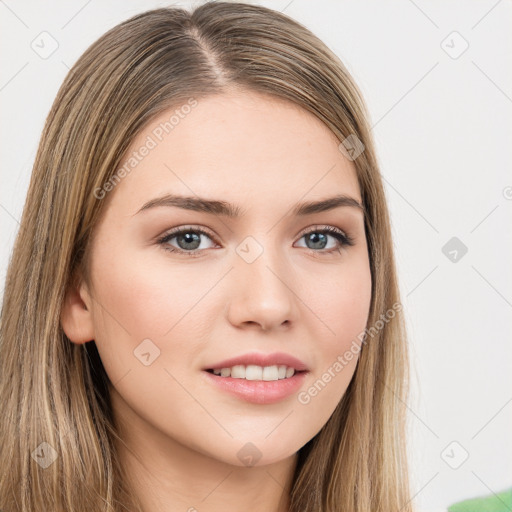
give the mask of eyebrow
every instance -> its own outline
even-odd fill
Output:
[[[172,194],[167,194],[161,197],[153,199],[145,203],[134,215],[156,207],[174,207],[233,218],[238,218],[246,211],[239,206],[222,200],[207,199],[194,196],[183,196]],[[352,197],[341,194],[323,200],[299,203],[293,208],[292,215],[301,216],[324,212],[340,207],[350,207],[359,209],[365,214],[365,208],[359,201]]]

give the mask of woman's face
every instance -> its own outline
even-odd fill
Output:
[[[161,450],[177,446],[234,465],[265,465],[291,456],[320,431],[345,393],[358,359],[359,334],[366,328],[371,296],[371,279],[362,209],[349,203],[311,207],[306,205],[343,195],[362,203],[354,164],[340,152],[336,138],[317,118],[293,104],[254,93],[236,92],[188,102],[159,116],[136,138],[126,156],[119,182],[107,184],[98,195],[109,202],[96,231],[91,254],[92,291],[82,285],[79,292],[87,311],[82,306],[81,331],[91,333],[111,382],[112,406],[129,434],[143,437],[148,446],[157,439]],[[68,328],[67,333],[74,342],[85,341]],[[353,240],[353,245],[343,244],[346,234]]]

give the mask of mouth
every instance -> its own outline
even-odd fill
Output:
[[[310,369],[300,360],[289,354],[281,353],[265,354],[257,352],[247,354],[215,363],[203,368],[202,373],[207,383],[220,392],[229,394],[237,399],[260,405],[277,403],[291,397],[300,390]]]
[[[257,367],[252,370],[250,364],[247,369],[242,366],[245,370],[245,377],[236,377],[237,373],[242,371],[239,369],[227,367],[220,369],[221,373],[224,369],[224,376],[214,373],[215,369],[204,370],[202,373],[207,383],[220,392],[229,394],[239,400],[255,404],[264,405],[272,404],[286,400],[298,392],[303,385],[308,371],[296,371],[292,368],[286,370],[290,376],[279,379],[279,368],[266,367],[272,369],[265,371],[265,367]],[[228,371],[234,369],[235,376],[227,375]],[[281,369],[281,376],[283,373],[283,369]],[[275,378],[277,370],[277,379]],[[265,377],[270,380],[264,380]]]
[[[299,373],[306,373],[306,370],[298,370],[291,366],[283,365],[260,366],[258,365],[235,365],[231,367],[227,367],[206,369],[205,371],[222,378],[243,379],[249,381],[275,381],[288,379]]]
[[[215,389],[222,393],[226,393],[234,397],[235,399],[254,404],[263,405],[273,404],[284,401],[297,393],[303,385],[308,371],[302,371],[295,373],[290,377],[285,378],[272,381],[256,380],[248,380],[244,378],[223,377],[208,371],[202,371],[207,382]]]

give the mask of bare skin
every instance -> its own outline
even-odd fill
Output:
[[[249,510],[253,512],[286,511],[298,450],[320,431],[343,396],[357,366],[357,354],[335,373],[332,366],[366,327],[371,297],[371,280],[363,212],[356,207],[344,206],[299,217],[292,212],[297,203],[318,201],[342,194],[362,202],[354,164],[338,150],[339,141],[315,116],[290,103],[249,92],[232,92],[199,100],[196,106],[159,142],[153,130],[169,118],[174,108],[155,119],[134,141],[127,155],[144,145],[150,135],[157,143],[105,199],[109,203],[95,231],[91,260],[92,290],[83,283],[68,292],[61,318],[63,329],[74,344],[94,340],[111,383],[112,408],[128,448],[118,447],[135,492],[148,512]],[[305,363],[308,371],[298,391],[274,403],[253,403],[216,387],[204,370],[214,363],[250,352],[290,354]],[[159,206],[139,211],[145,203],[169,193],[220,200],[238,205],[241,211],[237,218],[171,206]],[[343,245],[331,234],[321,230],[331,226],[353,238],[354,245]],[[329,382],[305,402],[304,395],[331,368]],[[187,240],[181,235],[160,243],[156,242],[175,227],[189,227]],[[145,363],[134,354],[145,339]],[[245,255],[258,255],[249,263]],[[183,252],[167,252],[166,246]]]

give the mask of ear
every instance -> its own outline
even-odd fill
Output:
[[[84,282],[79,277],[71,280],[72,284],[68,288],[66,292],[61,311],[60,320],[61,325],[66,335],[73,343],[82,344],[94,339],[94,326],[92,314],[92,302],[91,297]]]

